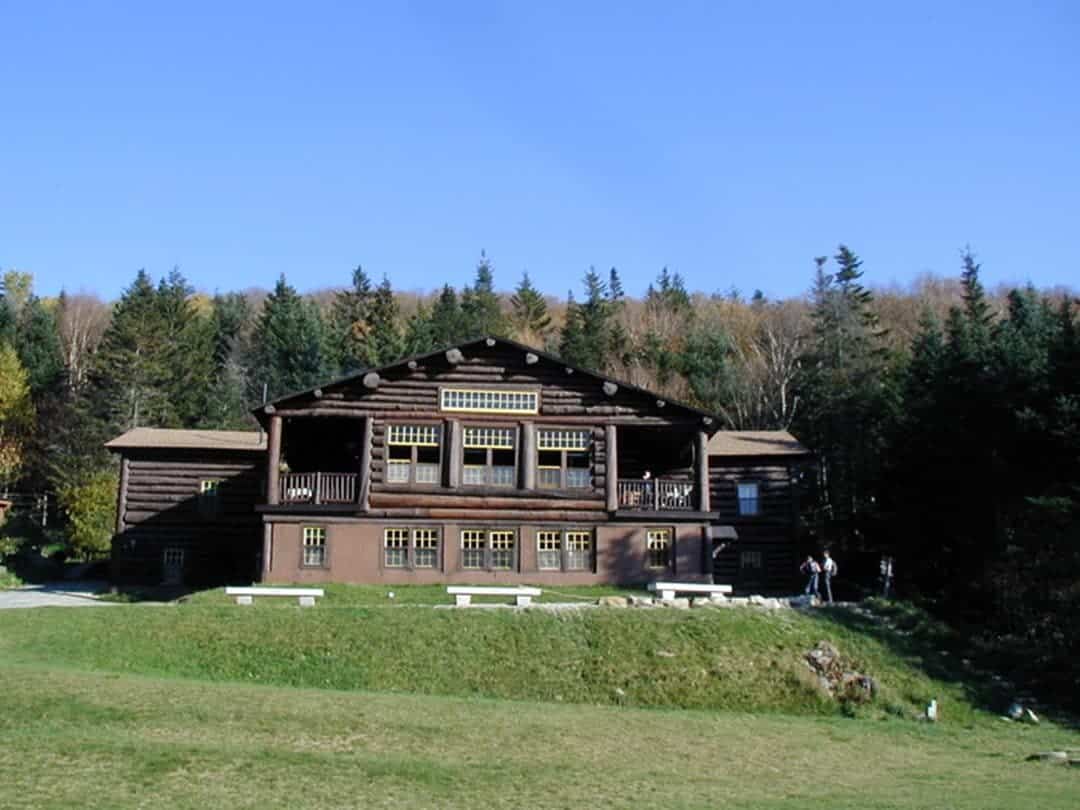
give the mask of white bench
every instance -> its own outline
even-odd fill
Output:
[[[658,593],[662,601],[671,601],[675,599],[677,593],[704,594],[718,594],[727,595],[732,592],[732,586],[728,585],[697,583],[686,583],[658,581],[647,584],[647,589]]]
[[[508,587],[504,586],[447,586],[447,593],[455,597],[455,605],[461,607],[471,605],[471,596],[514,596],[516,605],[520,607],[529,606],[533,597],[538,597],[543,593],[541,589],[533,587],[519,586]]]
[[[316,598],[324,597],[324,590],[320,588],[257,587],[225,587],[226,595],[235,597],[237,605],[249,605],[253,604],[254,597],[297,597],[300,606],[305,607],[314,606]]]

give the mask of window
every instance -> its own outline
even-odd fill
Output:
[[[504,487],[514,487],[516,482],[516,427],[465,427],[463,435],[463,462],[462,483],[468,485],[486,485]]]
[[[462,545],[462,568],[469,569],[484,569],[487,536],[484,530],[463,530],[461,535]]]
[[[593,540],[591,531],[566,531],[566,543],[567,547],[566,564],[567,570],[593,570]]]
[[[539,570],[591,571],[593,567],[593,536],[590,530],[573,529],[564,531],[556,530],[546,530],[537,532],[537,566]]]
[[[384,533],[384,563],[387,568],[403,568],[407,566],[409,546],[409,530],[404,528],[387,528]]]
[[[468,412],[515,413],[538,414],[539,396],[538,391],[504,390],[488,390],[445,388],[440,391],[440,406],[443,411]]]
[[[387,568],[435,569],[439,567],[439,529],[431,527],[410,528],[406,527],[389,527],[384,529],[384,550],[383,565]]]
[[[499,570],[510,570],[514,567],[515,547],[515,531],[493,531],[489,533],[490,553],[490,567]]]
[[[437,485],[440,479],[441,455],[441,427],[437,425],[390,424],[387,433],[387,483],[409,483]]]
[[[562,430],[542,429],[537,432],[537,483],[540,488],[563,489],[588,489],[592,487],[591,463],[591,451],[592,441],[591,432],[587,430]]]
[[[220,506],[219,488],[222,483],[220,479],[202,479],[199,483],[199,490],[198,507],[201,514],[205,516],[213,516],[218,514]]]
[[[648,529],[647,536],[648,568],[666,568],[670,566],[671,550],[671,529]]]
[[[538,563],[539,570],[562,570],[562,534],[558,531],[540,531],[537,535]]]
[[[510,530],[463,529],[461,533],[461,568],[472,570],[514,570],[517,566],[517,554],[516,531]]]
[[[739,564],[741,569],[763,569],[762,551],[741,551],[739,559]]]
[[[321,527],[304,526],[302,531],[303,545],[302,567],[318,567],[325,568],[327,562],[326,529]]]
[[[755,482],[737,484],[738,512],[740,516],[754,516],[759,514],[759,485]]]
[[[439,563],[439,534],[437,529],[431,528],[419,528],[413,530],[414,548],[414,568],[437,568]]]

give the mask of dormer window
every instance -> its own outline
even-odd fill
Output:
[[[440,407],[442,411],[461,412],[521,414],[537,414],[539,410],[539,392],[535,390],[505,390],[442,388],[440,392]]]

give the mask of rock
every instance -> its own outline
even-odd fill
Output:
[[[616,687],[614,690],[614,694],[617,699],[621,700],[626,697],[626,692],[621,688]]]
[[[676,657],[676,653],[666,650],[657,650],[655,653],[656,656],[662,658],[668,658],[668,659]]]
[[[1037,715],[1030,709],[1025,709],[1022,718],[1024,722],[1031,724],[1037,725],[1040,721]]]
[[[761,605],[766,601],[764,597],[755,593],[748,598],[749,603],[755,605]]]
[[[650,607],[654,606],[654,598],[647,596],[640,596],[632,595],[628,597],[629,605],[633,607]]]
[[[774,598],[767,598],[759,603],[762,608],[773,610],[781,608],[782,604],[778,599]]]
[[[679,609],[690,609],[690,602],[689,598],[676,598],[671,600],[662,600],[658,602],[661,606]]]
[[[812,595],[802,595],[798,596],[790,597],[786,600],[791,608],[807,608],[815,606],[819,604],[819,601],[817,597]]]
[[[1068,753],[1064,751],[1045,751],[1035,753],[1030,755],[1025,759],[1028,761],[1042,761],[1051,762],[1057,764],[1070,764]]]
[[[722,593],[714,593],[709,595],[710,602],[719,603],[724,603],[728,601],[728,597]]]
[[[1024,708],[1019,702],[1014,701],[1007,710],[1006,714],[1009,719],[1014,720],[1022,720],[1024,713]]]
[[[716,606],[717,603],[710,598],[706,597],[694,597],[691,602],[692,607],[696,608],[705,607],[711,607]]]
[[[630,602],[626,597],[618,596],[602,596],[597,601],[597,605],[607,607],[616,607],[623,608],[629,606]]]
[[[744,597],[733,597],[727,600],[729,604],[733,606],[748,605],[749,603],[748,599]]]
[[[936,699],[932,699],[925,710],[925,716],[928,721],[935,722],[939,719],[939,711],[938,704]]]

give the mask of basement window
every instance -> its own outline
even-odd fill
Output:
[[[385,568],[434,569],[439,568],[439,529],[428,527],[411,528],[405,527],[389,527],[384,530],[383,564]]]
[[[517,539],[515,530],[464,529],[461,533],[461,568],[469,570],[483,570],[508,571],[517,569]]]
[[[580,529],[546,530],[537,532],[537,569],[544,571],[593,571],[594,549],[593,533],[589,530]]]
[[[302,532],[303,545],[302,554],[302,567],[315,568],[327,568],[327,543],[325,527],[304,526]]]
[[[671,529],[648,529],[647,534],[647,564],[649,568],[669,568],[671,557],[672,534]]]

